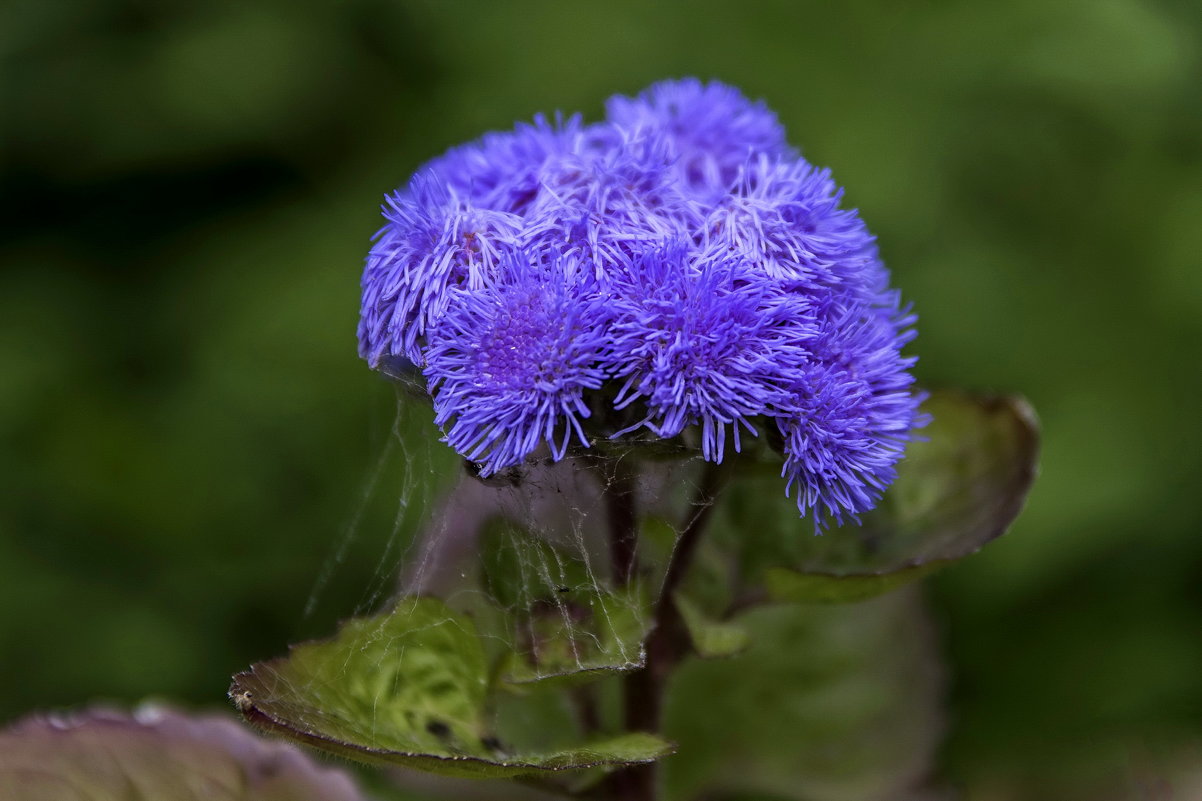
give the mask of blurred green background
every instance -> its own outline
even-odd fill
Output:
[[[1026,393],[1046,429],[1041,479],[1012,533],[928,585],[950,666],[951,715],[941,773],[975,799],[1064,797],[1147,755],[1171,761],[1202,737],[1202,441],[1198,399],[1202,389],[1202,5],[1182,0],[1018,0],[1008,3],[504,3],[265,0],[195,4],[165,0],[9,0],[0,9],[0,677],[0,720],[37,708],[157,695],[221,706],[230,674],[300,638],[320,635],[382,587],[399,550],[387,550],[404,463],[386,470],[359,526],[352,523],[394,420],[393,391],[355,357],[358,279],[381,196],[446,147],[555,108],[598,117],[605,97],[672,76],[719,77],[770,103],[811,162],[829,166],[877,235],[896,282],[919,311],[922,382]],[[439,447],[432,429],[418,429],[406,445]]]

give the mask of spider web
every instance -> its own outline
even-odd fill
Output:
[[[520,468],[483,479],[440,440],[428,402],[401,390],[389,413],[391,424],[306,605],[311,613],[328,587],[368,551],[374,566],[350,621],[334,636],[237,675],[230,694],[247,717],[344,756],[387,755],[390,763],[455,775],[512,776],[549,768],[574,775],[655,760],[672,749],[664,740],[629,732],[630,688],[620,675],[644,664],[651,615],[675,608],[698,656],[729,656],[747,649],[747,660],[706,661],[713,676],[663,727],[682,737],[705,730],[711,743],[733,736],[730,727],[744,724],[743,737],[761,737],[753,757],[775,753],[778,737],[755,734],[765,695],[753,686],[713,721],[701,709],[745,680],[752,664],[786,697],[796,695],[799,673],[812,677],[814,659],[827,671],[805,702],[780,704],[780,731],[811,731],[816,753],[830,753],[832,735],[848,754],[871,754],[883,780],[911,785],[933,750],[939,726],[930,704],[940,679],[932,649],[921,637],[922,607],[900,593],[873,598],[922,575],[927,568],[968,555],[999,534],[1016,514],[1033,477],[1038,439],[1029,408],[1020,401],[943,392],[928,401],[936,424],[913,450],[891,493],[863,525],[815,537],[797,536],[796,508],[780,497],[779,466],[746,451],[735,468],[703,464],[687,429],[679,446],[642,442],[636,452],[602,440],[557,462],[541,453]],[[676,779],[742,786],[748,775],[766,777],[768,770],[748,771],[746,750],[692,765]],[[798,754],[790,750],[777,765],[782,786],[794,782]],[[849,775],[840,763],[808,765],[817,781]],[[723,499],[698,546],[699,522],[720,485]],[[782,606],[726,624],[735,615],[769,601],[801,601],[799,607]],[[870,702],[855,708],[841,689],[855,684]],[[838,733],[828,725],[832,697],[840,697]],[[926,714],[926,739],[912,737],[916,713]],[[914,681],[931,690],[923,697],[912,693]],[[851,643],[863,652],[849,663]],[[878,734],[892,731],[887,749]]]
[[[285,660],[256,666],[260,681],[245,673],[235,679],[234,704],[282,710],[288,730],[408,759],[477,759],[477,770],[496,771],[549,763],[585,768],[645,761],[663,754],[664,740],[644,734],[623,734],[620,675],[645,665],[645,645],[662,598],[667,569],[682,532],[696,513],[701,462],[694,447],[649,457],[645,444],[636,453],[605,441],[572,451],[559,462],[543,451],[519,467],[485,478],[442,442],[427,399],[399,384],[391,424],[305,605],[311,619],[334,583],[370,553],[375,566],[354,610],[336,610],[344,621],[334,638],[300,646]]]
[[[642,665],[652,614],[661,597],[666,568],[681,532],[694,512],[701,461],[691,451],[645,459],[603,443],[575,451],[556,463],[545,450],[521,466],[485,479],[441,441],[426,400],[400,388],[390,424],[342,530],[316,580],[304,612],[308,619],[322,603],[332,578],[345,568],[349,554],[378,550],[375,569],[354,610],[339,610],[340,617],[368,615],[405,599],[438,598],[452,610],[470,616],[507,682],[530,685],[547,679],[634,670]],[[390,517],[386,532],[374,528],[386,517]]]

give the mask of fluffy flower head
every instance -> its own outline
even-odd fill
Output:
[[[480,288],[458,287],[451,290],[447,312],[438,321],[425,354],[424,370],[434,401],[436,422],[445,428],[447,442],[466,457],[482,464],[484,474],[522,462],[545,441],[556,459],[563,456],[574,433],[583,445],[588,443],[579,421],[591,414],[583,400],[584,391],[600,389],[605,374],[600,355],[606,343],[606,309],[598,297],[580,289],[570,263],[560,262],[547,266],[533,264],[520,251],[504,258],[497,281]]]
[[[644,430],[657,437],[696,441],[703,459],[719,462],[741,448],[741,437],[775,426],[783,443],[784,487],[815,520],[840,519],[870,509],[890,482],[911,430],[922,423],[903,346],[912,338],[913,316],[901,308],[866,227],[826,170],[817,169],[788,146],[776,115],[727,85],[688,80],[659,83],[637,96],[611,98],[604,122],[588,125],[576,117],[537,120],[451,150],[423,167],[408,185],[387,198],[383,226],[367,259],[359,333],[360,354],[375,368],[406,358],[424,373],[444,440],[487,475],[536,457],[563,458],[570,449]],[[633,422],[603,430],[592,418],[602,408]]]
[[[703,458],[720,463],[724,455],[726,426],[730,425],[736,451],[740,446],[740,426],[754,434],[750,419],[791,406],[791,379],[807,357],[806,343],[814,328],[805,296],[783,290],[738,256],[698,257],[688,245],[675,244],[640,255],[615,282],[611,349],[614,377],[623,381],[615,402],[619,409],[643,399],[648,413],[641,423],[662,438],[675,437],[691,424],[701,424]]]
[[[779,157],[789,153],[784,131],[775,114],[762,103],[752,102],[736,89],[717,82],[705,83],[695,79],[659,82],[633,98],[615,96],[606,103],[608,118],[621,130],[628,132],[656,131],[665,134],[672,144],[677,157],[676,166],[683,180],[694,190],[706,192],[726,190],[748,157],[758,154]]]

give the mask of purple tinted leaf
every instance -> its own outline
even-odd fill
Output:
[[[33,715],[0,732],[0,798],[46,801],[319,801],[359,801],[365,798],[345,772],[321,766],[292,745],[263,739],[224,715],[187,715],[165,707],[146,706],[131,714],[101,709],[65,715]]]

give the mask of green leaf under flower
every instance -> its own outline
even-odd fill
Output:
[[[752,638],[746,652],[727,660],[692,660],[682,665],[669,688],[664,733],[680,743],[679,754],[663,763],[665,798],[670,801],[693,799],[778,799],[782,801],[899,801],[909,798],[928,778],[944,727],[941,703],[943,676],[930,623],[917,593],[906,589],[857,604],[825,605],[778,604],[758,608],[739,619]]]
[[[472,620],[436,599],[406,597],[386,614],[348,621],[333,639],[295,646],[287,657],[256,665],[235,677],[230,696],[249,721],[300,742],[356,760],[397,765],[448,775],[475,777],[511,777],[545,772],[628,765],[653,761],[671,752],[673,746],[652,734],[637,732],[581,742],[574,731],[544,728],[530,738],[528,720],[509,728],[502,716],[491,715],[496,689],[484,645]]]
[[[722,658],[734,656],[744,651],[750,643],[750,635],[745,626],[738,623],[718,621],[707,615],[684,593],[677,593],[672,597],[677,609],[683,620],[691,641],[694,652],[700,657],[706,659]]]
[[[510,648],[501,666],[502,679],[515,684],[546,681],[571,682],[593,678],[602,673],[634,670],[644,663],[643,643],[650,629],[650,609],[638,584],[607,590],[581,555],[570,554],[508,522],[499,519],[488,526],[479,541],[482,581],[487,593],[498,608],[485,615]]]
[[[716,537],[738,557],[743,584],[751,588],[759,586],[770,600],[808,602],[853,602],[895,589],[974,552],[1004,532],[1018,515],[1035,475],[1038,452],[1038,426],[1030,406],[1021,398],[978,396],[946,391],[933,393],[923,407],[933,420],[909,446],[898,468],[898,476],[874,510],[862,516],[862,525],[847,524],[814,537],[809,521],[799,521],[791,503],[764,503],[776,475],[751,475],[732,487]]]

